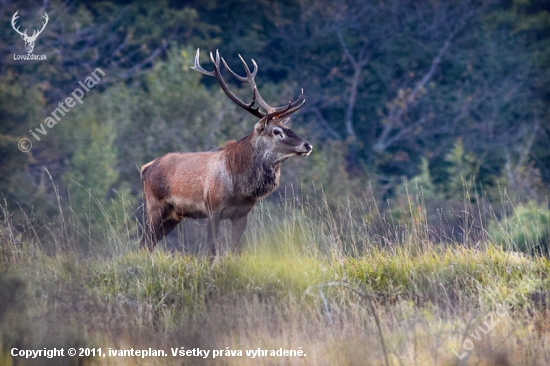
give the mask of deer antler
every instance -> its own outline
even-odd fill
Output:
[[[277,107],[273,107],[266,103],[259,92],[255,80],[258,69],[257,63],[252,58],[253,68],[252,72],[240,54],[239,57],[245,69],[246,76],[241,76],[235,73],[227,64],[223,56],[221,60],[224,66],[237,80],[248,83],[253,93],[253,100],[248,104],[242,101],[232,93],[229,90],[226,83],[221,75],[220,66],[220,56],[217,50],[215,59],[212,53],[210,53],[210,58],[214,67],[214,71],[207,71],[200,66],[199,60],[200,54],[199,49],[197,49],[194,66],[191,68],[206,76],[215,77],[218,83],[227,96],[236,104],[256,116],[262,118],[268,115],[268,119],[285,117],[295,112],[302,107],[305,102],[302,89],[300,96],[294,101],[290,101],[287,106]],[[265,112],[259,110],[260,106]],[[257,106],[253,106],[257,103]]]
[[[11,21],[12,27],[17,33],[26,38],[28,38],[28,36],[26,33],[27,30],[25,28],[25,32],[23,32],[19,31],[19,27],[18,25],[16,29],[16,19],[20,18],[19,17],[18,12],[18,9],[13,16]]]
[[[229,67],[222,56],[222,61],[226,69],[236,78],[242,82],[247,82],[252,90],[259,106],[265,109],[268,114],[272,117],[282,118],[283,116],[279,113],[285,112],[284,117],[294,112],[300,108],[305,101],[303,98],[303,88],[301,95],[293,102],[289,102],[289,106],[275,107],[268,105],[259,93],[255,82],[255,78],[258,68],[257,64],[253,58],[251,60],[255,69],[251,72],[247,64],[240,54],[239,57],[244,67],[246,74],[246,78],[237,74],[232,70]],[[295,110],[294,107],[298,107]]]
[[[254,94],[252,102],[246,103],[242,101],[230,91],[221,74],[220,69],[220,58],[219,53],[217,50],[215,60],[211,51],[210,58],[214,67],[214,71],[207,71],[201,67],[199,62],[200,54],[200,49],[197,49],[194,66],[191,68],[197,71],[206,76],[215,77],[218,83],[226,95],[236,104],[242,108],[248,111],[252,114],[259,118],[263,118],[265,114],[259,111],[258,107],[253,107],[256,102],[256,93]]]

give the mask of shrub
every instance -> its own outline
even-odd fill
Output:
[[[532,202],[527,204],[516,207],[513,213],[499,221],[492,222],[488,228],[488,233],[491,239],[504,246],[506,249],[528,253],[539,252],[548,255],[550,220],[549,212],[546,208],[542,208],[535,203]]]

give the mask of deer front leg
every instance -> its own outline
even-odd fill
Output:
[[[236,251],[239,254],[242,248],[241,240],[247,224],[247,216],[231,220],[232,230],[232,246]]]
[[[216,256],[216,244],[218,240],[218,232],[220,220],[217,215],[212,215],[214,216],[209,217],[206,224],[207,226],[207,244],[210,250],[212,256]]]

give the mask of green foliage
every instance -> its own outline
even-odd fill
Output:
[[[114,139],[114,135],[108,125],[101,125],[96,121],[93,120],[83,121],[87,127],[80,136],[75,136],[75,141],[81,147],[75,151],[70,160],[72,168],[62,177],[69,191],[72,192],[72,199],[76,206],[75,208],[79,209],[81,204],[88,202],[86,211],[90,211],[90,201],[98,200],[104,203],[106,194],[108,194],[113,184],[117,181],[118,175],[115,169],[116,161],[116,152],[113,145]]]
[[[413,186],[418,185],[424,189],[424,195],[427,200],[434,199],[441,200],[445,200],[449,202],[467,200],[473,202],[478,198],[479,192],[483,192],[483,194],[489,196],[494,202],[498,201],[500,191],[498,185],[498,175],[485,171],[482,167],[482,159],[473,151],[466,150],[462,140],[458,139],[446,154],[441,162],[436,160],[431,164],[424,158],[420,168],[420,174],[413,179]]]
[[[408,182],[406,181],[402,184],[398,186],[395,193],[396,197],[400,197],[404,195],[408,195],[415,200],[416,204],[421,204],[423,200],[429,201],[435,199],[439,199],[443,196],[437,189],[433,182],[430,172],[429,163],[427,159],[422,159],[419,170],[420,170],[419,174]]]
[[[388,211],[392,221],[400,225],[411,227],[427,224],[427,215],[429,214],[425,209],[433,202],[438,201],[442,198],[442,194],[438,192],[432,181],[429,168],[429,162],[425,159],[423,159],[420,166],[420,174],[416,176],[410,181],[404,180],[396,189],[394,196],[391,200],[391,207]]]
[[[315,153],[307,158],[288,162],[282,174],[282,183],[291,184],[295,187],[300,187],[300,194],[303,196],[315,196],[322,193],[322,194],[332,198],[336,201],[354,195],[359,195],[368,190],[369,190],[368,180],[357,177],[352,177],[346,170],[346,161],[345,156],[347,143],[338,141],[328,141],[318,146],[314,146]]]
[[[109,155],[109,164],[118,174],[115,189],[121,189],[120,185],[126,185],[130,187],[132,194],[137,195],[142,188],[138,170],[142,165],[166,153],[176,151],[201,151],[210,150],[223,144],[226,140],[241,138],[250,132],[251,124],[250,117],[236,111],[236,109],[219,90],[209,91],[200,81],[200,75],[190,69],[193,50],[173,48],[169,53],[166,61],[157,63],[152,71],[148,73],[139,87],[131,86],[121,83],[116,85],[86,101],[86,111],[77,116],[73,125],[78,125],[81,132],[73,131],[67,138],[75,134],[87,133],[87,116],[91,115],[103,125],[109,142],[105,144],[112,147],[101,153]],[[63,133],[71,128],[67,126]]]
[[[499,221],[491,222],[488,228],[489,237],[497,243],[498,243],[508,250],[518,251],[525,253],[541,253],[545,255],[549,255],[550,223],[550,215],[547,208],[541,206],[533,202],[532,202],[516,207],[513,212]]]
[[[124,213],[128,204],[125,200],[133,201],[127,184],[119,182],[119,174],[116,168],[116,150],[114,146],[114,134],[111,130],[109,125],[101,125],[94,121],[80,121],[88,125],[85,130],[79,130],[75,138],[81,148],[75,151],[70,161],[72,166],[62,177],[64,183],[70,193],[69,199],[71,211],[76,213],[76,218],[81,222],[87,222],[96,231],[102,232],[107,227],[117,230],[127,217]]]
[[[28,137],[27,125],[36,124],[39,120],[40,112],[44,105],[42,90],[42,85],[31,85],[12,72],[0,75],[0,193],[10,202],[10,206],[15,207],[17,202],[27,208],[32,207],[32,202],[43,203],[42,199],[45,193],[43,187],[36,187],[35,182],[27,176],[27,167],[31,164],[35,164],[38,160],[30,153],[22,153],[18,147],[19,140],[24,137]]]
[[[478,179],[480,168],[480,162],[476,155],[471,151],[465,152],[463,144],[461,140],[458,140],[455,144],[450,152],[445,157],[444,162],[447,167],[445,171],[447,178],[443,184],[440,184],[440,188],[447,199],[463,197],[466,193],[467,196],[474,196],[464,190],[472,191],[475,187],[472,187],[472,182]]]
[[[411,180],[410,186],[414,189],[418,189],[420,186],[423,199],[427,200],[439,198],[439,195],[433,183],[432,178],[430,172],[429,163],[427,159],[422,159],[420,169],[420,173]],[[419,196],[418,192],[416,195]]]
[[[143,164],[167,152],[174,151],[196,151],[212,149],[222,144],[229,138],[239,138],[250,132],[250,121],[244,121],[243,115],[248,120],[252,119],[242,113],[236,113],[236,109],[219,88],[214,85],[214,90],[209,90],[200,83],[201,75],[190,69],[194,50],[187,48],[172,50],[166,62],[157,64],[153,72],[148,73],[141,89],[120,91],[131,95],[129,109],[125,111],[126,117],[119,126],[119,141],[139,141],[141,146],[134,144],[124,144],[129,150],[121,152],[140,159]],[[209,63],[205,62],[204,67],[210,68]],[[132,104],[131,99],[136,100]],[[142,149],[136,152],[136,148]]]

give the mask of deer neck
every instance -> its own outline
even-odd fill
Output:
[[[230,143],[232,144],[226,147],[226,165],[232,176],[232,187],[234,192],[238,192],[244,197],[257,199],[266,196],[277,188],[279,184],[280,170],[280,163],[275,163],[275,159],[259,137],[253,133],[237,142]]]

